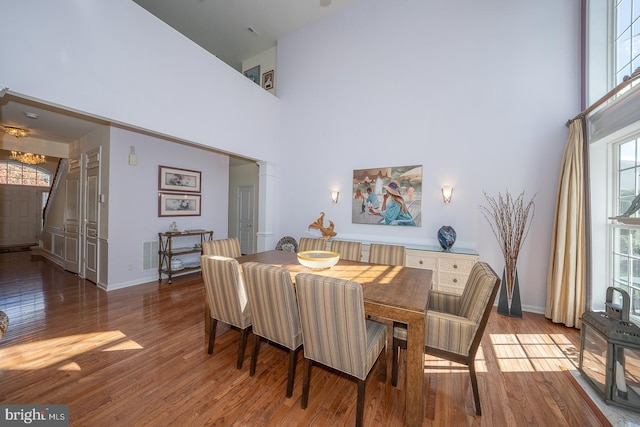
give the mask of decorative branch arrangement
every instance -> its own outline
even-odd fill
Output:
[[[528,234],[535,211],[534,195],[529,202],[525,203],[523,190],[515,199],[508,191],[504,196],[499,192],[497,198],[489,196],[484,192],[485,197],[488,203],[488,207],[480,206],[481,213],[489,223],[494,234],[501,248],[505,262],[506,284],[509,298],[513,296],[514,277],[518,255],[523,244]]]

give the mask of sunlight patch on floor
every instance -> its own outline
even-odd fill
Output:
[[[492,347],[501,372],[558,372],[564,370],[577,370],[579,351],[564,334],[489,334]],[[467,366],[435,357],[425,355],[425,373],[460,373],[468,375]],[[480,345],[475,360],[476,373],[487,372],[487,367],[482,345]]]
[[[575,357],[578,352],[567,337],[561,334],[490,334],[490,340],[500,368],[502,372],[527,372],[542,371],[549,372],[576,369]],[[478,356],[476,362],[481,360]]]
[[[75,356],[94,350],[103,351],[112,351],[123,350],[140,349],[144,348],[134,341],[127,338],[125,334],[120,331],[107,331],[97,333],[73,335],[16,345],[0,349],[0,370],[35,370],[60,365],[57,369],[78,371],[82,368],[72,360]]]
[[[69,363],[62,365],[58,368],[58,370],[63,371],[81,371],[81,368],[79,364],[75,362],[69,362]]]

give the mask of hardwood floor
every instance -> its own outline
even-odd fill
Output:
[[[242,370],[235,369],[238,332],[220,325],[213,355],[207,355],[203,310],[204,293],[199,273],[173,279],[173,285],[154,282],[107,293],[29,252],[0,253],[0,308],[10,316],[10,327],[0,343],[0,404],[69,404],[72,426],[171,426],[305,426],[354,425],[355,416],[356,383],[344,376],[314,365],[308,409],[300,409],[303,363],[299,353],[293,398],[285,398],[288,353],[263,342],[255,376],[248,376],[253,334],[249,338]],[[574,386],[564,369],[577,369],[579,331],[554,324],[539,315],[524,312],[523,318],[508,318],[493,312],[476,362],[483,416],[476,416],[467,368],[425,356],[425,426],[605,426]],[[367,379],[364,421],[367,426],[404,426],[404,371],[401,365],[398,389],[390,385],[391,352],[389,347],[387,383],[381,383],[376,372]]]

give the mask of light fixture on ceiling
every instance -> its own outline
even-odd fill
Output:
[[[32,153],[16,151],[11,151],[10,158],[11,160],[15,160],[21,163],[31,165],[36,165],[41,164],[46,162],[46,159],[44,155],[32,154]],[[27,137],[28,135],[28,130],[20,128],[8,126],[3,126],[5,133],[12,136],[16,138]]]
[[[28,136],[28,130],[20,128],[7,126],[3,126],[4,129],[6,134],[13,136],[17,138],[25,137]]]
[[[15,151],[11,151],[10,159],[15,160],[21,163],[31,165],[36,165],[41,164],[46,162],[46,159],[44,155],[33,154],[31,153],[26,153]]]

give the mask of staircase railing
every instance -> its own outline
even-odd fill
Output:
[[[55,173],[52,182],[47,200],[43,209],[42,222],[43,229],[46,223],[47,215],[48,208],[52,200],[54,200],[56,196],[59,187],[62,180],[61,177],[63,173],[68,167],[69,163],[68,159],[60,159]]]

